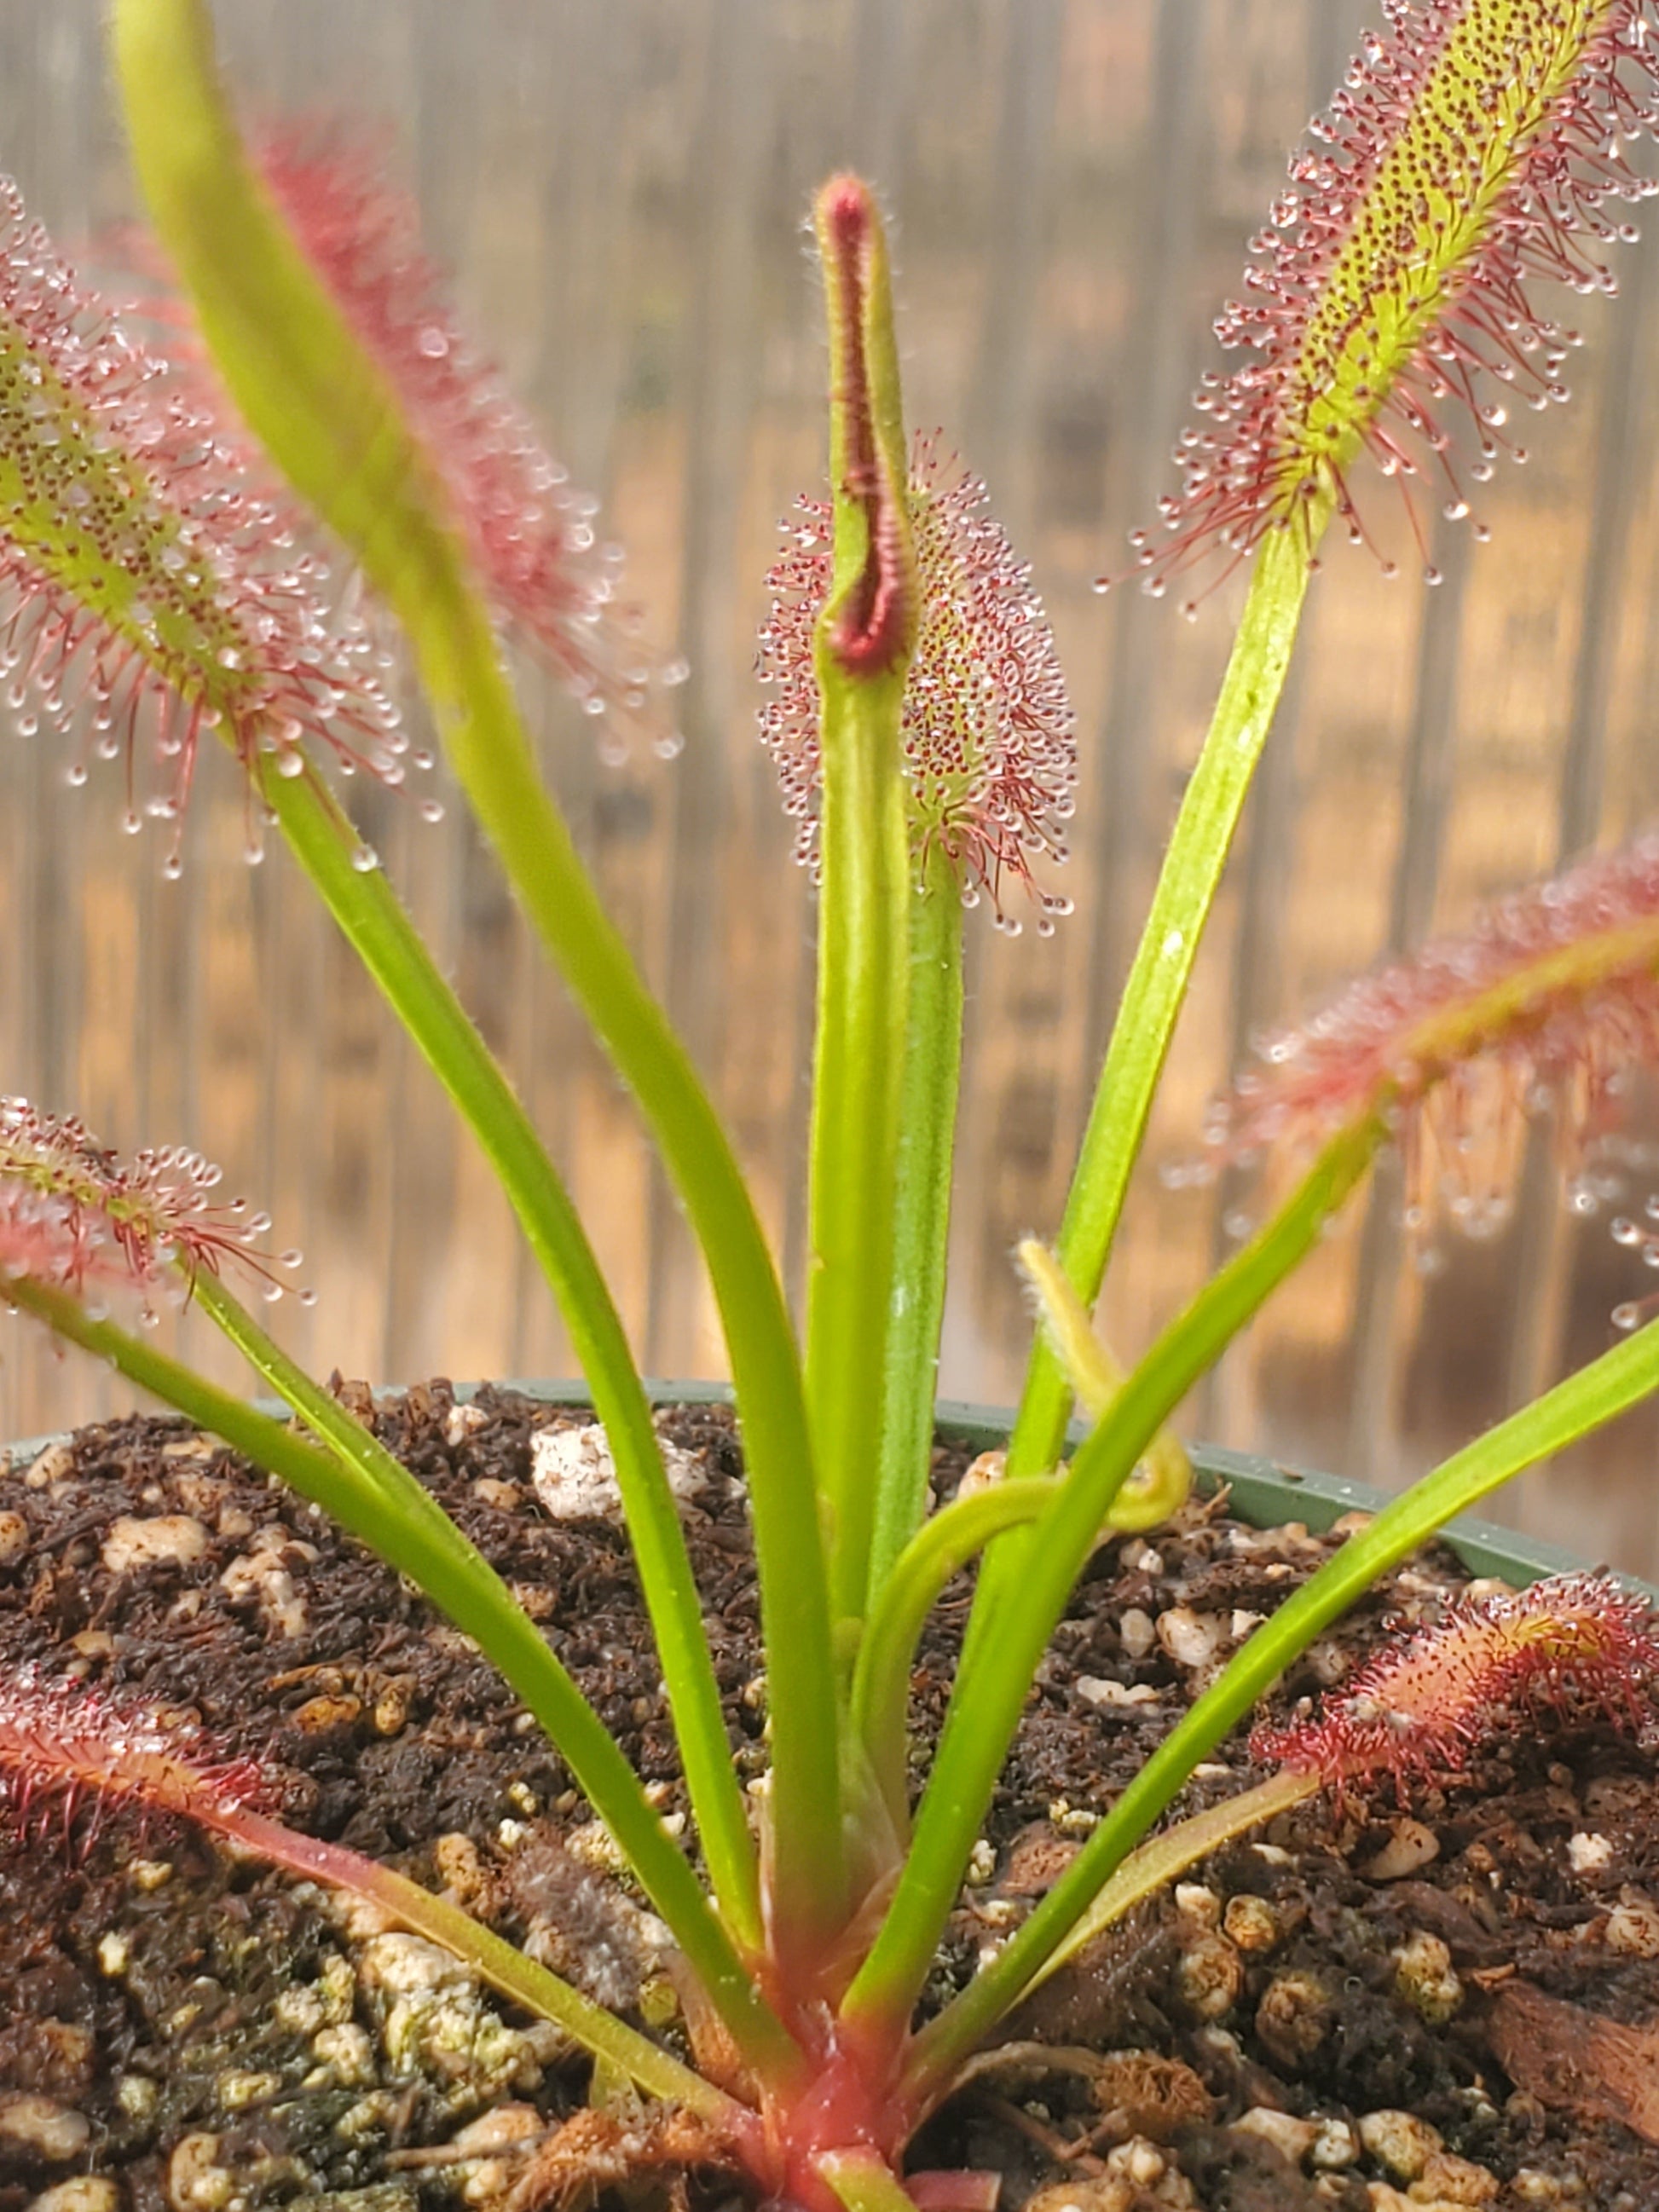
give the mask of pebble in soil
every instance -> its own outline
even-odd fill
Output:
[[[1659,2151],[1621,2118],[1587,2115],[1514,2039],[1517,1987],[1637,2036],[1659,2014],[1659,1801],[1648,1755],[1601,1729],[1512,1735],[1448,1791],[1335,1815],[1312,1806],[1226,1851],[1049,1984],[1012,2028],[1019,2044],[931,2124],[918,2160],[990,2166],[1033,2212],[1418,2212],[1437,2204],[1644,2212],[1659,2202]],[[299,2202],[338,2212],[417,2212],[507,2203],[550,2125],[580,2106],[584,2072],[552,2033],[505,2012],[439,1952],[179,1831],[86,1832],[0,1847],[0,2212],[251,2212]],[[677,2033],[657,1924],[613,1878],[605,1844],[561,1765],[465,1638],[310,1508],[176,1424],[137,1419],[87,1431],[0,1475],[0,1667],[31,1662],[199,1720],[229,1753],[253,1753],[277,1771],[289,1822],[382,1857],[434,1884],[671,2039]],[[1191,1696],[1337,1539],[1243,1528],[1206,1502],[1168,1529],[1102,1547],[1054,1638],[929,1996],[936,2003],[1026,1911]],[[515,1587],[672,1820],[685,1813],[669,1725],[622,1533],[607,1517],[554,1517],[534,1481],[532,1437],[585,1417],[498,1392],[462,1407],[437,1382],[375,1410],[380,1431]],[[664,1415],[738,1771],[759,1770],[764,1700],[740,1463],[729,1415],[696,1406]],[[1405,1570],[1304,1660],[1284,1694],[1326,1687],[1373,1641],[1385,1613],[1431,1609],[1458,1576],[1437,1552]],[[925,1638],[916,1678],[917,1771],[942,1712],[969,1590],[949,1591]],[[1246,1757],[1230,1746],[1194,1780],[1194,1808],[1235,1789]],[[966,1455],[941,1447],[935,1483],[948,1492]],[[1065,2066],[1029,2054],[1037,2039],[1083,2055]],[[1493,2057],[1502,2018],[1523,2087]]]

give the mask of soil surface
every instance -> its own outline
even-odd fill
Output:
[[[1401,2212],[1468,2205],[1654,2212],[1659,2192],[1659,1801],[1651,1753],[1612,1726],[1508,1729],[1463,1778],[1363,1810],[1312,1805],[1218,1857],[1049,1984],[916,2148],[916,2163],[999,2172],[1005,2211]],[[585,2098],[586,2065],[428,1948],[312,1889],[163,1825],[14,1806],[0,1840],[0,2212],[252,2212],[301,2203],[340,2212],[531,2211],[556,2196],[535,2150]],[[263,1763],[286,1820],[439,1885],[599,1997],[677,2038],[659,1928],[613,1877],[608,1844],[559,1761],[468,1641],[316,1511],[174,1422],[136,1419],[88,1431],[0,1474],[0,1699],[25,1662],[202,1725],[222,1753]],[[1031,1905],[1189,1698],[1340,1538],[1245,1528],[1208,1500],[1168,1530],[1102,1547],[1045,1662],[930,2000],[936,2002]],[[583,1427],[585,1415],[489,1390],[464,1407],[438,1382],[374,1411],[379,1431],[514,1586],[670,1816],[684,1812],[671,1730],[622,1533],[607,1518],[553,1519],[532,1480],[532,1432]],[[694,1407],[661,1416],[663,1436],[688,1455],[685,1516],[739,1771],[763,1765],[763,1690],[739,1453],[724,1410]],[[1340,1680],[1393,1613],[1431,1618],[1462,1572],[1437,1552],[1404,1571],[1304,1661],[1285,1699]],[[939,1607],[916,1674],[917,1766],[942,1711],[969,1594],[965,1582]],[[1230,1793],[1253,1772],[1237,1741],[1194,1778],[1188,1810]],[[966,1455],[940,1447],[935,1486],[952,1491]]]

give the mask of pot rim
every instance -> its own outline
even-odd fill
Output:
[[[1319,1534],[1351,1510],[1375,1514],[1389,1502],[1390,1493],[1370,1485],[1226,1447],[1199,1443],[1188,1447],[1199,1487],[1207,1496],[1225,1485],[1240,1517],[1263,1528],[1295,1519]],[[1584,1571],[1590,1564],[1565,1548],[1480,1517],[1460,1515],[1437,1534],[1474,1577],[1496,1576],[1519,1587],[1550,1577]],[[1006,1439],[1014,1419],[1014,1408],[941,1398],[936,1404],[936,1431],[951,1441],[990,1450]],[[648,1378],[645,1387],[653,1403],[732,1403],[728,1382]],[[550,1404],[579,1405],[591,1401],[587,1386],[579,1380],[506,1381],[495,1385]],[[1659,1586],[1618,1569],[1611,1570],[1620,1583],[1659,1605]],[[1086,1424],[1073,1420],[1067,1431],[1067,1445],[1079,1444],[1088,1431]],[[456,1384],[457,1399],[471,1398],[479,1385]]]
[[[1349,1511],[1376,1513],[1389,1502],[1389,1494],[1370,1485],[1230,1448],[1199,1443],[1188,1448],[1200,1491],[1209,1496],[1225,1485],[1240,1517],[1260,1528],[1296,1520],[1321,1533]],[[1480,1517],[1461,1515],[1437,1534],[1474,1577],[1495,1576],[1520,1588],[1547,1577],[1584,1571],[1589,1564],[1563,1547]],[[936,1431],[951,1441],[989,1450],[1006,1439],[1014,1419],[1013,1408],[942,1398],[936,1404]],[[510,1391],[544,1404],[568,1407],[591,1405],[591,1391],[580,1378],[504,1378],[488,1386],[472,1381],[452,1384],[457,1402],[469,1402],[483,1386]],[[645,1389],[653,1404],[732,1404],[732,1385],[721,1381],[646,1378]],[[5,1446],[7,1466],[14,1472],[70,1432],[58,1431]],[[1614,1568],[1615,1579],[1659,1606],[1659,1586]],[[283,1417],[290,1411],[281,1401],[260,1399],[259,1409]],[[1087,1434],[1086,1424],[1073,1422],[1066,1440],[1073,1447]],[[376,1396],[398,1395],[406,1385],[378,1388]]]

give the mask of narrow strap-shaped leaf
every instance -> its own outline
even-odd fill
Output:
[[[726,2130],[736,2144],[758,2138],[757,2117],[677,2059],[489,1929],[484,1928],[450,1902],[378,1863],[328,1845],[304,1870],[322,1880],[340,1883],[344,1876],[337,1861],[355,1858],[364,1871],[352,1886],[406,1927],[463,1959],[502,1994],[532,2013],[555,2023],[595,2057],[614,2068],[648,2094],[684,2106]],[[264,1833],[271,1824],[252,1819],[243,1840],[274,1858],[280,1856]]]
[[[349,546],[407,630],[449,761],[535,927],[643,1110],[693,1224],[710,1272],[731,1360],[751,1492],[772,1701],[775,1927],[811,1941],[838,1924],[843,1907],[836,1695],[826,1579],[799,1358],[776,1272],[728,1141],[692,1066],[607,915],[543,782],[502,668],[490,619],[474,589],[438,483],[387,384],[320,284],[246,162],[219,83],[205,0],[114,0],[114,48],[137,165],[155,226],[190,289],[215,359],[244,416],[293,483]]]
[[[919,2037],[908,2081],[922,2106],[1031,1983],[1136,1843],[1201,1761],[1309,1644],[1377,1580],[1444,1527],[1516,1474],[1590,1433],[1659,1389],[1659,1322],[1653,1322],[1470,1444],[1388,1505],[1260,1627],[1143,1767],[1018,1935]]]
[[[851,1701],[853,1726],[870,1760],[900,1833],[908,1827],[905,1745],[910,1678],[917,1644],[928,1616],[951,1578],[1004,1530],[1034,1521],[1049,1503],[1058,1486],[1054,1479],[1030,1478],[995,1483],[983,1491],[945,1504],[916,1533],[896,1562],[876,1601],[860,1645],[854,1672]]]
[[[0,1297],[43,1321],[58,1335],[80,1346],[313,1501],[398,1570],[407,1574],[483,1649],[540,1723],[615,1838],[740,2047],[764,2068],[787,2073],[799,2057],[791,2039],[753,1986],[694,1874],[599,1717],[492,1568],[451,1523],[435,1532],[428,1509],[393,1495],[391,1480],[380,1467],[372,1475],[313,1444],[115,1325],[92,1318],[68,1291],[17,1278],[3,1278]]]
[[[1114,1026],[1055,1248],[1057,1259],[1081,1300],[1091,1306],[1097,1295],[1158,1084],[1231,846],[1285,678],[1322,517],[1312,507],[1292,525],[1268,531],[1256,559],[1249,599],[1208,734],[1186,792]],[[1018,1475],[1041,1473],[1054,1464],[1062,1449],[1070,1396],[1063,1369],[1049,1346],[1038,1338],[1010,1448],[1009,1469]],[[1016,1537],[1004,1548],[1012,1559],[1021,1540]]]
[[[611,1450],[643,1594],[650,1613],[698,1831],[716,1896],[735,1938],[748,1949],[758,1948],[762,1936],[757,1860],[702,1623],[702,1604],[642,1384],[606,1283],[563,1183],[507,1079],[446,981],[384,875],[353,866],[354,833],[325,787],[311,778],[266,775],[262,787],[291,848],[340,928],[471,1127],[492,1165],[553,1291]],[[293,1369],[296,1382],[286,1386],[268,1372],[271,1386],[299,1410],[295,1390],[315,1387]]]
[[[815,635],[822,767],[816,1028],[810,1161],[806,1382],[818,1477],[829,1514],[831,1601],[837,1620],[860,1621],[866,1609],[895,1290],[895,1233],[911,966],[912,879],[899,724],[917,622],[916,583],[886,247],[872,195],[856,178],[841,176],[823,186],[815,208],[828,317],[831,370],[830,474],[834,513],[833,579]]]
[[[873,1612],[889,1575],[926,1516],[940,1339],[945,1295],[955,1134],[961,1066],[963,998],[962,897],[954,865],[937,844],[927,856],[921,892],[910,901],[910,970],[894,1230],[892,1311],[890,1316],[879,1462],[874,1503],[867,1604]]]

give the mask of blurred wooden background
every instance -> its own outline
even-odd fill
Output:
[[[544,684],[529,685],[550,775],[609,896],[727,1109],[792,1279],[799,1274],[811,915],[754,732],[753,634],[778,516],[821,476],[823,356],[802,217],[815,180],[848,162],[878,179],[895,221],[910,417],[960,447],[1038,574],[1079,703],[1085,757],[1069,921],[1052,943],[975,932],[959,1224],[942,1388],[994,1401],[1016,1392],[1026,1329],[1006,1255],[1019,1233],[1050,1231],[1133,927],[1217,683],[1234,601],[1221,592],[1194,629],[1136,592],[1091,592],[1168,481],[1167,453],[1291,145],[1339,79],[1363,17],[1353,0],[219,0],[226,44],[249,108],[362,116],[385,131],[468,313],[619,538],[659,638],[691,658],[681,759],[602,765],[588,724]],[[1158,1115],[1105,1310],[1121,1351],[1134,1352],[1197,1285],[1250,1192],[1167,1189],[1157,1169],[1191,1153],[1205,1100],[1255,1028],[1295,1014],[1350,970],[1656,811],[1653,244],[1624,252],[1617,308],[1570,303],[1589,333],[1572,406],[1537,426],[1531,465],[1504,470],[1481,500],[1490,546],[1425,513],[1445,582],[1433,592],[1343,550],[1330,557]],[[118,769],[71,791],[52,747],[0,732],[0,1087],[84,1115],[108,1142],[193,1141],[305,1251],[316,1308],[279,1307],[278,1328],[317,1367],[378,1377],[568,1372],[562,1332],[478,1164],[281,857],[244,866],[239,781],[218,759],[201,776],[181,884],[161,880],[160,841],[120,835]],[[1409,1262],[1389,1182],[1274,1304],[1189,1414],[1206,1434],[1395,1484],[1610,1339],[1609,1310],[1646,1285],[1600,1218],[1570,1217],[1540,1139],[1504,1231],[1480,1243],[1440,1235],[1429,1274]],[[650,1371],[718,1372],[722,1351],[686,1240],[613,1083],[589,1048],[457,810],[430,828],[406,799],[356,792],[363,824],[530,1099],[578,1193]],[[0,161],[70,252],[132,205],[98,44],[100,0],[14,0],[0,15]],[[1656,1421],[1643,1414],[1561,1469],[1529,1479],[1511,1506],[1535,1530],[1651,1573],[1659,1559]],[[111,1409],[118,1387],[14,1326],[0,1340],[0,1427],[26,1435]],[[1395,495],[1376,485],[1368,505],[1383,535],[1403,533]],[[1639,1142],[1624,1171],[1631,1205],[1647,1194]],[[193,1350],[228,1373],[207,1332],[185,1321]]]

